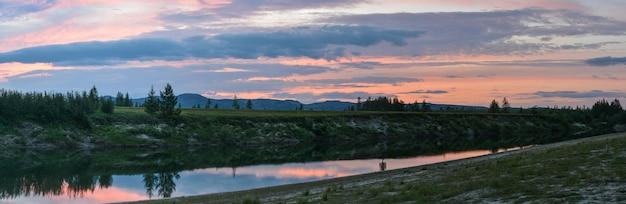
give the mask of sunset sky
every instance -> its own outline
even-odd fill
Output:
[[[146,97],[151,85],[159,90],[170,82],[176,93],[198,93],[211,98],[259,98],[292,99],[307,103],[329,100],[356,101],[356,97],[396,96],[405,102],[422,101],[441,103],[488,106],[491,100],[506,97],[513,107],[584,105],[589,106],[601,98],[626,100],[626,1],[616,0],[438,0],[199,0],[147,0],[143,1],[97,0],[0,0],[0,88],[23,91],[84,91],[95,85],[102,95],[115,95],[118,91],[127,92],[134,98]]]

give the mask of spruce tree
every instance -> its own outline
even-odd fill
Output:
[[[504,113],[508,113],[510,109],[510,105],[507,99],[506,98],[505,96],[502,102],[502,109]]]
[[[126,92],[124,99],[124,106],[128,107],[132,107],[132,101],[129,96],[128,92]]]
[[[116,96],[115,103],[116,106],[120,107],[125,105],[124,99],[124,95],[120,92],[118,92]]]
[[[493,99],[489,107],[488,112],[491,113],[498,113],[499,111],[499,106],[498,102],[497,102],[494,100]]]
[[[149,93],[148,92],[148,96],[145,102],[144,103],[144,111],[149,114],[153,115],[157,113],[159,110],[159,104],[160,102],[158,98],[154,95],[155,93],[153,86],[152,86]]]
[[[160,103],[160,109],[162,118],[171,119],[179,115],[180,115],[181,111],[180,105],[177,109],[176,107],[177,103],[178,103],[177,98],[170,84],[168,82],[164,90],[160,92],[160,96],[162,101]]]
[[[89,93],[89,99],[91,103],[93,110],[98,110],[100,107],[100,100],[98,96],[98,92],[95,86],[95,84],[91,89]]]
[[[237,96],[235,94],[232,105],[233,109],[240,109],[240,106],[238,102]]]
[[[250,99],[248,99],[246,105],[246,109],[250,110],[254,108],[253,107],[252,103]]]
[[[211,106],[211,100],[212,99],[208,98],[206,104],[205,105],[205,109],[209,109]]]
[[[114,111],[114,106],[113,101],[110,97],[107,99],[103,99],[102,102],[101,109],[100,107],[101,112],[109,114],[112,114]]]

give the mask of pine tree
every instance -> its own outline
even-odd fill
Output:
[[[246,105],[246,109],[250,110],[253,109],[253,105],[250,99],[248,99]]]
[[[422,105],[421,109],[425,112],[429,112],[431,110],[430,105],[426,103],[425,98],[422,103]]]
[[[126,92],[124,99],[124,106],[128,107],[132,107],[132,101],[129,96],[128,92]]]
[[[489,107],[488,112],[491,113],[498,113],[499,111],[499,106],[498,102],[497,102],[494,100],[493,99]]]
[[[210,98],[207,98],[207,101],[205,105],[205,109],[209,109],[211,107],[211,103],[212,103]]]
[[[162,101],[160,103],[160,109],[161,115],[163,118],[170,119],[179,115],[180,115],[181,111],[180,107],[176,108],[175,108],[178,102],[177,100],[177,96],[175,95],[171,86],[168,82],[164,90],[160,92],[160,96]]]
[[[120,92],[118,92],[116,96],[115,103],[115,105],[119,107],[124,106],[125,102],[124,101],[124,95]]]
[[[149,114],[153,115],[157,113],[158,112],[160,107],[159,106],[160,100],[155,96],[155,92],[152,85],[149,94],[148,92],[148,96],[145,102],[144,103],[144,111]]]
[[[105,100],[105,99],[102,100],[102,104],[100,109],[102,113],[112,114],[114,111],[114,104],[113,100],[109,97],[109,98]]]
[[[510,109],[510,105],[507,99],[506,98],[505,96],[502,102],[502,109],[504,113],[508,113]]]
[[[95,84],[91,89],[89,93],[89,99],[91,103],[92,107],[93,110],[97,110],[100,109],[100,100],[98,96],[98,92],[95,86]]]
[[[240,109],[240,106],[238,102],[237,96],[235,95],[233,100],[233,104],[232,105],[233,109]]]

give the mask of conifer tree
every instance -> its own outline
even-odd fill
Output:
[[[233,109],[240,109],[240,106],[238,102],[237,96],[235,95],[233,100],[233,104],[232,105]]]
[[[152,86],[149,93],[148,92],[148,96],[145,102],[144,103],[144,111],[149,114],[153,115],[157,113],[158,112],[160,107],[159,106],[160,100],[155,96],[155,92],[153,86]]]
[[[120,92],[118,92],[116,96],[115,103],[116,106],[120,107],[125,105],[124,99],[124,95]]]
[[[100,101],[98,96],[98,92],[95,86],[95,84],[91,89],[89,93],[89,99],[91,103],[93,110],[98,110],[100,107]]]
[[[132,107],[132,101],[129,96],[128,92],[126,92],[124,99],[124,106],[128,107]]]
[[[205,105],[205,109],[209,109],[211,106],[212,101],[211,100],[210,98],[207,98],[207,101]]]
[[[161,101],[160,104],[160,109],[161,115],[163,118],[170,119],[179,115],[180,115],[181,111],[180,105],[177,109],[176,107],[177,103],[178,103],[177,98],[170,84],[168,82],[164,90],[160,92]]]
[[[101,109],[100,107],[101,112],[109,114],[112,114],[114,111],[114,105],[113,101],[110,97],[107,99],[103,99],[102,102]]]
[[[506,98],[505,96],[502,102],[502,109],[504,113],[508,113],[510,109],[510,105],[507,99]]]
[[[246,105],[246,109],[250,110],[253,109],[253,105],[250,99],[248,99]]]
[[[497,102],[494,100],[493,99],[489,107],[488,112],[491,113],[498,113],[499,111],[499,106],[498,102]]]

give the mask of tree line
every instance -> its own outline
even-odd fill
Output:
[[[82,126],[89,127],[92,125],[89,116],[102,108],[109,108],[107,105],[112,102],[110,98],[106,99],[99,97],[95,85],[90,91],[61,93],[35,92],[23,92],[0,89],[0,121],[4,124],[10,123],[21,120],[28,120],[46,123],[53,122],[72,121]]]
[[[416,101],[410,104],[405,104],[404,101],[400,100],[396,97],[391,98],[384,96],[380,96],[376,98],[369,97],[362,103],[360,96],[357,100],[356,106],[351,108],[351,110],[360,111],[401,111],[422,112],[426,112],[431,111],[430,104],[424,100],[420,103]]]

